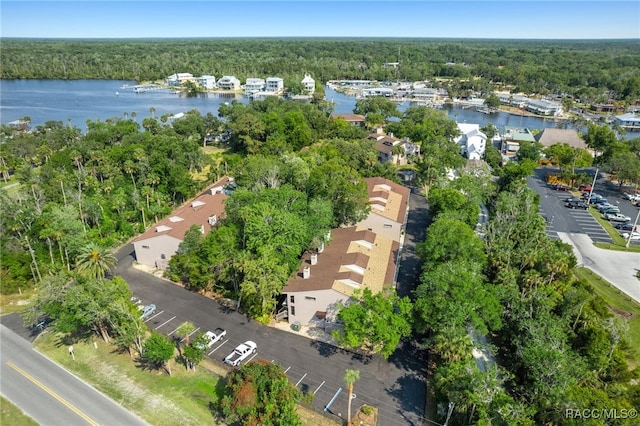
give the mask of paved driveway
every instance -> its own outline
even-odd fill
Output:
[[[583,234],[560,233],[560,238],[574,247],[574,251],[579,265],[585,266],[611,283],[619,289],[640,303],[640,281],[635,275],[640,269],[640,253],[631,253],[601,249],[595,246],[589,237]]]

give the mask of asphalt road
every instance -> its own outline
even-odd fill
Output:
[[[146,425],[145,422],[47,358],[32,349],[31,343],[24,338],[29,336],[19,336],[3,324],[0,327],[0,357],[2,361],[0,368],[0,393],[41,425],[48,426],[101,425],[105,426],[138,425]]]
[[[419,189],[415,187],[410,187],[409,211],[407,222],[405,228],[405,235],[404,246],[400,258],[396,289],[399,296],[411,296],[412,291],[418,286],[421,269],[421,263],[419,258],[416,253],[416,244],[425,240],[426,236],[426,230],[429,223],[428,206],[426,199],[419,193]]]
[[[115,274],[122,276],[129,284],[134,294],[146,303],[154,303],[157,307],[157,312],[146,321],[148,327],[168,335],[174,335],[177,328],[185,321],[191,321],[197,328],[197,332],[205,332],[220,327],[228,331],[226,338],[212,347],[207,353],[210,358],[219,362],[239,344],[247,340],[252,340],[257,343],[258,353],[246,360],[263,359],[279,364],[286,372],[291,382],[301,389],[314,394],[313,405],[318,411],[322,411],[335,398],[328,410],[327,415],[345,418],[347,410],[347,394],[343,380],[346,369],[360,369],[360,379],[355,385],[356,398],[352,408],[354,412],[363,404],[375,405],[379,410],[379,425],[422,425],[425,395],[424,361],[412,343],[405,342],[388,361],[378,356],[364,357],[328,344],[260,324],[237,312],[231,311],[214,301],[132,267],[132,245],[127,245],[116,254],[119,261]]]

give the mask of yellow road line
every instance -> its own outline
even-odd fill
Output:
[[[9,360],[6,364],[10,367],[29,380],[39,387],[43,390],[75,413],[82,418],[88,423],[93,426],[99,426],[99,424],[93,420],[81,411],[71,404],[65,400],[53,391],[36,379],[18,367]]]

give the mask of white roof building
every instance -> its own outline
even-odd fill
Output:
[[[260,91],[264,90],[265,86],[265,80],[260,78],[247,78],[244,86],[244,90],[246,95],[250,95]]]
[[[487,136],[480,131],[480,124],[457,123],[458,128],[462,134],[453,141],[457,142],[460,146],[461,154],[471,160],[481,160],[485,152]]]
[[[627,128],[640,128],[640,115],[633,113],[626,113],[626,114],[615,116],[615,122],[621,126]]]
[[[198,77],[197,80],[200,85],[206,89],[212,89],[216,87],[216,81],[214,76],[208,75],[205,75]]]
[[[223,90],[239,90],[241,85],[239,80],[234,76],[224,76],[219,79],[217,83],[218,87],[219,88]]]
[[[176,73],[166,78],[167,85],[168,84],[174,86],[179,86],[186,81],[190,81],[195,79],[191,73]]]
[[[284,83],[282,78],[276,77],[268,77],[266,80],[266,85],[265,90],[268,92],[276,92],[276,93],[280,92],[284,90]]]
[[[315,91],[315,80],[308,75],[305,75],[305,76],[301,82],[303,87],[303,92],[304,90],[305,94],[312,95]]]

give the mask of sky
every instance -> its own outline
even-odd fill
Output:
[[[452,1],[331,1],[309,0],[281,1],[209,1],[152,0],[144,1],[12,1],[0,0],[0,37],[55,38],[133,38],[240,37],[394,37],[449,38],[546,39],[640,39],[640,0],[607,1],[585,0],[556,1],[552,0]]]

